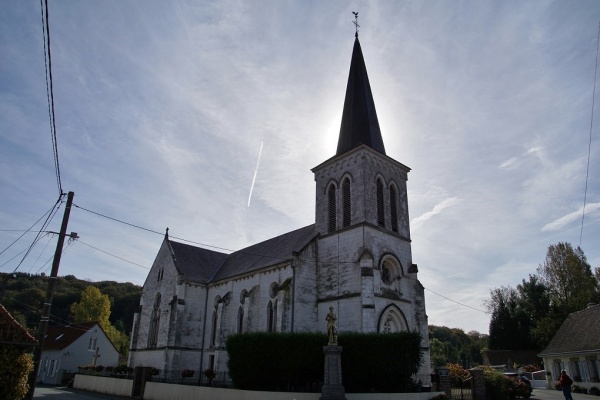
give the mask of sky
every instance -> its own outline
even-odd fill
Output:
[[[600,266],[600,101],[593,95],[600,10],[599,1],[297,1],[148,1],[112,0],[93,2],[49,0],[49,22],[56,133],[62,190],[75,194],[67,232],[78,232],[79,240],[66,243],[59,273],[93,281],[110,280],[143,284],[168,227],[170,236],[191,240],[206,248],[236,250],[315,222],[315,183],[311,169],[335,155],[355,30],[352,11],[359,11],[359,35],[387,155],[409,167],[408,194],[413,259],[425,290],[428,323],[488,333],[489,321],[484,304],[492,288],[518,285],[543,263],[548,245],[564,242],[581,245],[593,269]],[[59,194],[54,163],[46,86],[43,34],[39,1],[28,0],[3,4],[0,23],[0,272],[49,273],[57,235],[44,234],[22,262],[23,255],[36,236],[26,231],[58,202]],[[47,230],[58,232],[65,204],[52,219]]]

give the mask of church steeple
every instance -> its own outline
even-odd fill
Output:
[[[367,145],[385,155],[385,150],[377,117],[373,98],[369,82],[366,68],[360,44],[356,34],[353,50],[345,99],[337,151],[336,155],[340,155],[362,144]]]

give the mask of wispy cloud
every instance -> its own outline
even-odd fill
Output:
[[[430,219],[436,215],[440,214],[445,209],[461,203],[461,199],[457,197],[452,197],[447,199],[446,199],[435,205],[431,211],[425,213],[418,217],[414,218],[411,222],[411,229],[416,229],[423,225],[422,224]]]
[[[543,226],[541,230],[544,231],[557,231],[562,229],[574,221],[581,220],[583,212],[583,206],[579,210],[572,212],[549,223]],[[596,211],[600,210],[600,202],[596,203],[591,203],[586,205],[585,210],[587,215],[591,214],[594,215]]]

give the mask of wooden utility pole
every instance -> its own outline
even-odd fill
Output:
[[[34,350],[33,358],[34,366],[33,370],[28,377],[29,389],[25,399],[32,400],[38,375],[43,347],[47,330],[49,317],[61,258],[68,223],[74,195],[74,192],[69,192],[57,243],[53,261],[52,268],[48,283],[46,295],[43,306],[42,313],[36,336],[38,343]]]

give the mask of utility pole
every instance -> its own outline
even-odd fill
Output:
[[[40,321],[36,336],[38,343],[34,350],[33,358],[34,366],[33,370],[28,377],[29,389],[25,398],[27,400],[32,400],[38,375],[43,347],[47,331],[48,323],[60,262],[69,218],[73,200],[74,192],[69,192],[57,243],[53,261],[52,268],[48,284]]]

